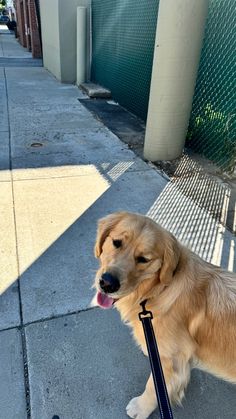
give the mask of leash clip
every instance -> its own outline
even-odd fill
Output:
[[[143,311],[139,313],[139,318],[141,322],[143,318],[148,318],[153,319],[153,315],[151,311],[146,310],[146,307],[145,306],[148,300],[145,300],[140,303],[140,304],[143,310]]]

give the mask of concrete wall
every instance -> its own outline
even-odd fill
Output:
[[[59,0],[49,0],[51,1],[40,0],[41,27],[42,31],[43,57],[44,67],[46,67],[49,71],[55,75],[57,79],[61,80],[61,65],[60,52],[59,29]]]
[[[72,83],[76,81],[76,33],[77,11],[77,7],[81,0],[69,0],[68,4],[63,0],[59,0],[59,24],[60,28],[59,33],[60,38],[61,58],[61,80],[65,82],[72,82]]]
[[[76,33],[77,11],[77,6],[86,6],[90,4],[90,0],[70,0],[69,2],[65,2],[65,0],[49,0],[51,1],[40,0],[41,23],[42,31],[43,54],[44,66],[62,82],[75,83],[76,79]]]

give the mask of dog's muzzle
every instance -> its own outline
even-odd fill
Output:
[[[112,273],[105,272],[102,276],[99,282],[99,285],[101,289],[103,292],[108,294],[117,292],[118,291],[120,287],[120,283],[117,277],[111,274]]]

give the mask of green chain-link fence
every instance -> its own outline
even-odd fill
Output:
[[[146,119],[148,106],[155,36],[157,16],[159,1],[155,0],[92,0],[92,76],[92,80],[111,89],[113,98],[123,106],[144,120]]]
[[[205,156],[214,162],[224,171],[233,172],[236,164],[236,88],[235,83],[236,61],[236,34],[235,30],[236,14],[236,0],[209,0],[209,12],[194,98],[186,145],[195,151]],[[113,98],[130,111],[145,120],[147,115],[153,56],[159,0],[148,0],[148,7],[146,0],[92,0],[92,20],[93,42],[92,65],[92,80],[111,89]]]
[[[188,134],[187,145],[195,151],[202,154],[214,162],[224,171],[233,172],[236,164],[236,85],[235,81],[236,69],[236,0],[210,0],[208,17],[203,47],[194,98]]]

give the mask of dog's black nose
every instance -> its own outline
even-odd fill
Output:
[[[117,291],[120,287],[120,283],[117,277],[116,277],[109,273],[104,273],[101,278],[99,283],[102,290],[106,293],[113,293]]]

